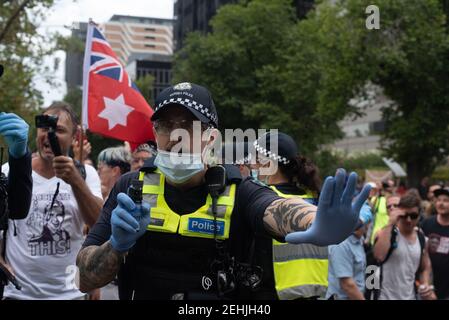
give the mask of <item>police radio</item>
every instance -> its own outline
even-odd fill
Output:
[[[208,169],[205,175],[205,179],[207,188],[212,199],[212,211],[215,217],[216,216],[217,210],[217,203],[219,195],[222,193],[226,185],[226,169],[222,166],[218,165],[208,168]]]
[[[127,191],[128,196],[132,199],[134,203],[139,204],[141,204],[143,199],[142,195],[143,187],[143,181],[137,180],[139,179],[133,179]]]
[[[244,291],[250,294],[260,289],[263,276],[263,269],[258,266],[253,266],[252,263],[239,263],[234,258],[229,256],[224,242],[216,238],[217,228],[216,222],[217,210],[217,203],[219,196],[224,190],[226,186],[226,169],[219,165],[208,168],[205,177],[206,185],[212,200],[212,212],[214,216],[214,236],[216,244],[216,258],[211,267],[212,271],[217,275],[216,284],[219,298],[237,289],[242,292]],[[254,242],[250,254],[250,261],[254,253]]]

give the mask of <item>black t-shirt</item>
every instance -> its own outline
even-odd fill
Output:
[[[429,238],[429,253],[432,265],[433,274],[435,290],[438,299],[449,299],[449,226],[443,226],[437,222],[437,216],[432,216],[422,222],[422,229],[427,237]]]
[[[179,282],[187,282],[191,279],[196,279],[210,269],[210,261],[204,259],[204,255],[208,256],[213,260],[215,253],[215,243],[213,239],[206,239],[190,237],[184,237],[177,234],[171,234],[147,231],[144,237],[138,241],[136,245],[139,249],[138,259],[151,267],[151,273],[161,280],[153,280],[146,284],[139,280],[136,286],[144,286],[153,288],[154,295],[146,293],[145,298],[166,299],[171,298],[173,294],[183,292],[182,287],[177,291]],[[251,178],[247,178],[238,183],[234,208],[231,220],[231,226],[228,244],[229,252],[237,261],[246,262],[255,234],[269,236],[264,229],[263,218],[265,210],[272,202],[280,198],[269,188],[255,181]],[[88,235],[83,246],[100,245],[109,240],[111,233],[110,219],[112,210],[117,206],[117,195],[122,192],[126,193],[131,181],[138,178],[138,172],[133,172],[122,176],[112,190],[102,210],[101,216]],[[181,190],[174,187],[169,184],[165,184],[164,196],[169,207],[175,212],[180,215],[192,213],[205,204],[207,193],[206,185],[197,186],[188,190]],[[235,167],[229,167],[228,179],[235,178]],[[149,270],[134,270],[139,274]],[[145,165],[151,167],[151,163]],[[147,288],[138,288],[143,290]]]

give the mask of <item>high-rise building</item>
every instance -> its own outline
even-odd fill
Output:
[[[160,92],[166,88],[171,85],[172,75],[172,56],[164,55],[159,55],[151,54],[141,59],[134,59],[131,63],[127,65],[126,69],[129,75],[133,79],[138,79],[147,75],[152,75],[154,79],[152,89],[149,93],[153,102]]]
[[[346,154],[362,153],[369,152],[378,151],[380,147],[381,134],[385,131],[385,123],[382,118],[382,109],[389,106],[392,102],[383,93],[381,88],[372,85],[366,94],[370,98],[357,99],[353,99],[349,102],[360,109],[364,115],[354,120],[353,116],[349,116],[338,124],[344,133],[344,138],[335,142],[332,146],[333,149],[338,150]]]
[[[174,4],[175,34],[174,34],[175,46],[176,50],[182,48],[184,39],[189,32],[198,31],[205,33],[210,32],[211,30],[209,22],[216,13],[218,8],[223,5],[229,3],[236,2],[236,0],[176,0]]]
[[[68,89],[78,87],[82,85],[83,77],[83,72],[82,72],[84,57],[84,53],[77,51],[66,51],[65,72],[65,80],[67,84]],[[87,28],[88,24],[86,23],[80,23],[76,25],[76,28],[72,28],[72,38],[77,41],[85,43],[86,39]]]
[[[110,20],[102,25],[103,32],[106,38],[122,63],[126,65],[136,59],[140,59],[150,54],[167,55],[172,55],[173,51],[173,19],[168,19],[115,15]]]
[[[175,50],[178,50],[183,47],[184,40],[187,34],[194,31],[199,31],[203,33],[211,32],[211,28],[209,22],[216,13],[219,7],[226,4],[238,2],[236,0],[176,0],[174,4],[174,17],[175,21],[174,40]],[[297,8],[297,14],[299,18],[303,18],[313,7],[315,0],[292,0],[292,4]]]
[[[311,9],[313,8],[315,0],[294,0],[294,4],[296,8],[297,12],[297,16],[300,18],[304,18]]]
[[[142,60],[151,57],[157,57],[158,61],[163,61],[168,60],[163,57],[171,57],[173,53],[173,20],[156,18],[115,15],[108,21],[100,26],[106,38],[122,64],[126,66],[136,60]],[[68,88],[78,87],[82,85],[83,61],[84,54],[80,52],[67,52],[66,65],[66,80]],[[72,30],[72,37],[79,39],[84,43],[86,39],[87,23],[80,23],[78,27]]]

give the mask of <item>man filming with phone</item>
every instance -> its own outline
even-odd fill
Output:
[[[82,245],[84,223],[90,227],[97,221],[102,205],[100,178],[93,167],[85,165],[85,179],[73,159],[68,156],[70,147],[76,136],[79,121],[69,104],[58,102],[53,104],[40,115],[36,117],[37,134],[36,141],[38,156],[32,160],[33,193],[31,206],[27,218],[9,226],[15,230],[8,232],[6,239],[6,261],[15,274],[22,288],[20,291],[9,284],[5,289],[4,295],[6,299],[83,299],[84,295],[74,285],[76,255]]]

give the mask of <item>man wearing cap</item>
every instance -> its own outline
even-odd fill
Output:
[[[435,290],[438,299],[449,300],[449,215],[449,188],[441,188],[434,191],[435,199],[435,207],[437,212],[437,216],[432,216],[424,220],[422,224],[422,229],[428,238],[429,248],[429,254],[432,266]]]
[[[364,189],[355,203],[351,203],[357,176],[352,173],[345,187],[345,171],[340,169],[335,178],[331,176],[326,180],[318,209],[300,199],[283,199],[276,195],[272,190],[250,178],[243,179],[235,166],[225,166],[224,186],[217,194],[209,183],[210,190],[204,179],[211,177],[205,173],[217,171],[211,168],[212,146],[218,139],[218,117],[209,91],[200,85],[182,83],[162,91],[156,102],[156,109],[152,118],[159,155],[148,160],[139,172],[126,174],[117,182],[103,208],[100,219],[90,232],[77,259],[80,275],[80,290],[87,291],[103,286],[118,274],[120,299],[213,299],[250,297],[250,291],[257,288],[257,268],[246,263],[254,234],[265,234],[282,241],[297,243],[308,242],[322,246],[340,242],[354,230],[360,209],[369,192],[369,188]],[[135,179],[143,180],[142,204],[136,196],[139,185]],[[195,148],[197,131],[195,127],[200,127],[200,136],[205,137],[199,148]],[[129,190],[134,196],[136,203],[125,193]],[[179,139],[186,131],[190,136]],[[201,125],[193,124],[199,120]]]

